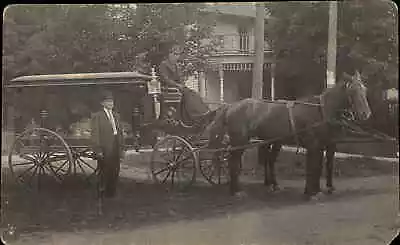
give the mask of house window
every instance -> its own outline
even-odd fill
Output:
[[[218,37],[218,43],[220,47],[220,48],[224,48],[225,46],[225,44],[224,35],[218,35],[217,39]]]
[[[248,52],[249,50],[249,34],[246,28],[241,27],[240,29],[239,27],[239,46],[240,52]]]

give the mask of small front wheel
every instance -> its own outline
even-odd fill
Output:
[[[181,137],[177,136],[167,136],[156,144],[153,148],[150,165],[153,181],[159,184],[169,184],[172,189],[184,190],[194,183],[196,176],[197,155],[190,143]]]
[[[210,184],[214,185],[227,184],[229,181],[229,175],[228,164],[229,152],[221,151],[205,154],[208,152],[200,152],[199,167],[200,171],[203,176]]]

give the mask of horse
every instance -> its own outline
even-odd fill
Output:
[[[239,183],[239,175],[242,155],[245,149],[241,146],[248,144],[250,139],[256,137],[266,141],[275,142],[275,152],[283,144],[294,143],[305,148],[307,152],[306,176],[304,193],[307,198],[311,198],[320,193],[320,182],[322,154],[323,147],[328,145],[335,132],[334,119],[344,113],[345,109],[352,108],[358,120],[365,120],[370,117],[371,111],[366,96],[366,88],[359,77],[354,76],[349,79],[341,79],[334,87],[326,89],[321,95],[308,98],[303,101],[280,101],[283,103],[248,98],[225,106],[216,113],[214,120],[209,126],[209,144],[212,145],[221,140],[221,135],[227,133],[230,139],[231,153],[228,163],[230,181],[229,186],[230,195],[241,195],[242,193]],[[270,183],[266,173],[266,183]]]
[[[374,115],[379,115],[379,111],[375,107],[371,107],[371,117],[364,121],[357,121],[351,112],[342,121],[343,126],[346,126],[343,132],[339,132],[339,137],[332,138],[321,150],[326,152],[326,160],[320,163],[321,164],[325,163],[325,173],[327,194],[332,194],[335,190],[333,183],[334,155],[337,150],[337,144],[340,140],[340,136],[357,136],[361,141],[363,137],[372,138],[381,141],[396,141],[394,137],[398,134],[389,131],[389,135],[376,128]],[[264,165],[264,185],[266,185],[270,191],[274,192],[280,189],[276,180],[274,163],[275,163],[281,149],[282,145],[278,143],[264,145],[259,147],[258,152],[259,165]],[[367,95],[369,101],[370,96]]]

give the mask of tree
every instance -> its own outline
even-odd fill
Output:
[[[398,71],[397,73],[398,61],[397,12],[393,3],[383,0],[361,0],[339,2],[338,25],[338,54],[337,73],[340,80],[340,74],[348,69],[362,69],[370,85],[379,83],[383,80],[387,80],[383,87],[397,87]],[[310,81],[309,74],[313,76],[316,70],[326,68],[326,57],[328,22],[328,2],[290,2],[284,3],[280,2],[265,4],[271,17],[266,26],[266,34],[272,45],[279,67],[277,72],[299,75],[306,79],[299,79],[298,89],[305,85],[300,81]],[[318,77],[320,84],[326,77]]]
[[[398,36],[397,9],[393,2],[382,0],[355,0],[353,1],[343,1],[338,3],[337,80],[341,79],[343,72],[351,73],[356,69],[361,70],[368,88],[369,99],[373,112],[374,122],[379,128],[384,129],[388,118],[388,108],[382,98],[382,89],[398,88]],[[326,58],[328,23],[328,2],[274,2],[265,4],[271,18],[266,25],[266,35],[272,46],[277,62],[277,73],[276,77],[277,89],[281,88],[281,95],[290,95],[286,97],[298,97],[321,92],[326,78]]]
[[[205,13],[201,11],[203,4],[197,3],[184,3],[180,4],[137,4],[135,8],[121,13],[123,16],[121,20],[128,21],[129,24],[123,32],[123,42],[130,42],[133,48],[129,53],[142,54],[146,61],[154,66],[158,66],[168,53],[170,47],[175,44],[181,45],[183,49],[182,61],[184,65],[182,66],[188,74],[196,70],[203,69],[206,64],[206,56],[212,52],[216,46],[212,35],[212,31],[215,23],[215,17],[209,13]],[[211,40],[208,42],[203,42],[203,40]]]
[[[266,4],[270,18],[265,26],[265,31],[266,37],[270,43],[274,53],[277,65],[276,78],[277,86],[277,90],[289,90],[287,96],[292,97],[299,97],[320,92],[324,77],[326,47],[327,43],[328,17],[328,4],[325,2],[275,2]]]
[[[181,44],[185,51],[182,61],[187,74],[206,65],[205,58],[215,46],[212,42],[202,42],[203,39],[213,40],[211,33],[213,25],[213,16],[201,12],[202,4],[182,3],[184,4],[159,4],[79,5],[14,5],[6,9],[4,17],[3,48],[3,84],[13,78],[22,75],[97,72],[126,71],[138,70],[138,57],[143,57],[144,63],[157,66],[166,55],[172,44]],[[37,107],[37,101],[28,96],[23,98],[28,106]],[[57,99],[67,99],[65,105],[72,104],[70,96],[61,96]],[[143,71],[148,72],[150,67],[146,67]]]

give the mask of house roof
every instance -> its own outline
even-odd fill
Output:
[[[209,3],[204,7],[203,11],[208,12],[215,12],[226,15],[230,15],[247,17],[254,18],[256,17],[256,7],[254,3],[246,2],[240,3],[242,2],[237,2],[239,3]],[[264,17],[267,18],[267,15]]]

